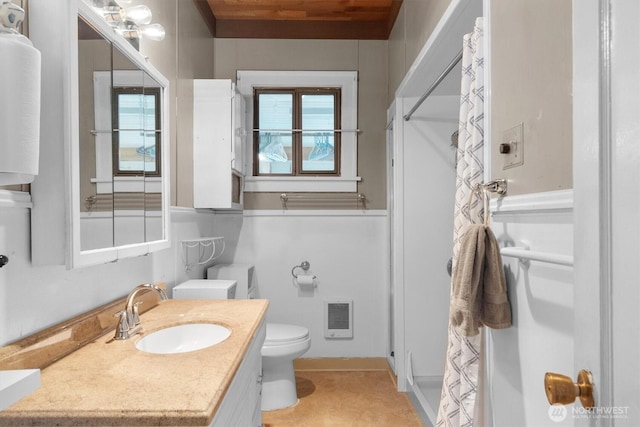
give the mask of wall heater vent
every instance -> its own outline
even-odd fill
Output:
[[[353,338],[353,300],[333,299],[325,301],[325,338]]]

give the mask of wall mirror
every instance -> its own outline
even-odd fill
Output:
[[[142,69],[116,45],[107,39],[83,17],[78,16],[78,59],[79,103],[83,107],[79,109],[79,145],[80,251],[86,251],[163,240],[162,214],[162,138],[163,85]]]
[[[123,258],[143,255],[169,247],[169,161],[167,157],[169,136],[169,81],[152,65],[121,35],[117,33],[93,7],[81,0],[54,2],[47,0],[30,0],[30,38],[41,52],[43,64],[43,84],[41,132],[46,138],[41,145],[40,173],[31,188],[33,207],[31,214],[33,265],[65,265],[70,268],[116,261]]]
[[[164,145],[167,140],[166,119],[168,83],[125,39],[115,33],[91,8],[79,2],[78,13],[78,154],[77,173],[78,183],[74,201],[77,205],[79,226],[73,230],[79,232],[79,250],[73,255],[76,261],[103,259],[107,261],[133,255],[145,254],[158,247],[165,247],[168,242],[167,170]]]

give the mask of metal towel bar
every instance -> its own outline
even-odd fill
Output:
[[[499,250],[502,256],[517,258],[521,260],[527,260],[536,261],[567,266],[574,266],[574,260],[573,256],[553,253],[531,251],[523,247],[506,247]]]
[[[362,207],[366,209],[366,202],[367,200],[365,195],[360,193],[301,193],[297,194],[281,193],[280,197],[283,209],[287,209],[287,203],[291,201],[314,202],[326,201],[331,202],[355,202],[358,206],[362,205]]]

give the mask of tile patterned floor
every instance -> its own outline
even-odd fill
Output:
[[[342,427],[422,427],[422,423],[406,394],[397,392],[388,372],[384,371],[296,371],[296,378],[299,403],[293,407],[275,411],[262,412],[264,427]]]

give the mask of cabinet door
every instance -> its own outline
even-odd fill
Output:
[[[261,381],[262,375],[261,350],[266,334],[266,324],[263,322],[228,389],[220,406],[210,426],[226,427],[231,426],[261,426],[261,392],[262,386]]]
[[[224,209],[242,209],[242,192],[244,183],[243,174],[234,171],[234,137],[236,133],[234,129],[234,113],[233,96],[234,86],[231,80],[219,79],[197,80],[194,83],[193,146],[194,208]],[[236,163],[242,165],[242,159]]]
[[[232,95],[233,98],[232,103],[233,107],[232,123],[233,131],[231,150],[232,150],[231,161],[231,165],[233,169],[243,176],[246,172],[245,157],[245,142],[247,138],[248,131],[246,127],[246,113],[245,100],[234,84],[233,86]]]

